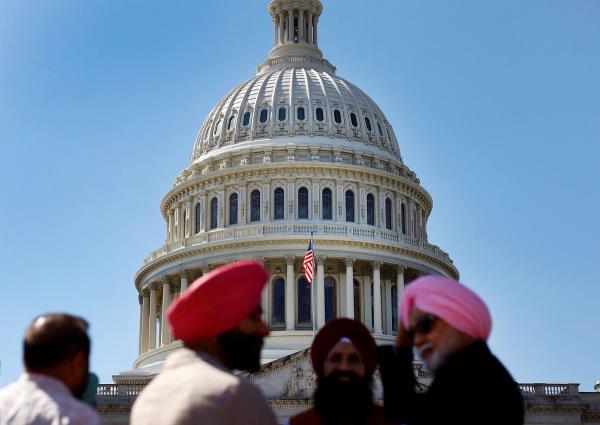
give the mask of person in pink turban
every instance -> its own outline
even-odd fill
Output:
[[[258,371],[260,367],[260,355],[264,339],[270,332],[262,317],[262,310],[260,305],[261,293],[269,277],[265,268],[257,261],[238,261],[216,269],[195,281],[170,307],[167,314],[172,335],[184,345],[167,358],[161,372],[147,385],[133,405],[130,424],[135,425],[189,425],[201,423],[205,425],[227,424],[232,425],[276,425],[276,419],[259,389],[247,379],[232,372],[233,370]]]
[[[390,420],[410,425],[457,424],[492,424],[519,425],[523,423],[524,415],[522,398],[517,385],[507,370],[489,350],[487,343],[492,327],[492,321],[488,308],[481,298],[463,284],[443,276],[424,276],[407,285],[400,307],[401,320],[395,347],[388,346],[379,348],[380,365],[384,390],[385,416]],[[433,381],[426,392],[418,394],[415,390],[416,382],[412,367],[413,353],[422,361],[427,372],[433,374]]]

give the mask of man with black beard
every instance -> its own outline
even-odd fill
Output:
[[[168,319],[173,336],[182,341],[185,346],[167,358],[162,370],[142,392],[133,405],[130,424],[135,425],[185,425],[189,424],[220,425],[276,425],[276,420],[260,390],[245,378],[231,373],[234,369],[254,372],[260,370],[260,355],[264,338],[270,333],[262,317],[260,304],[261,292],[268,279],[268,274],[262,265],[254,261],[241,261],[217,269],[194,282],[169,308]]]
[[[83,425],[96,425],[100,423],[97,414],[89,407],[79,400],[85,392],[88,379],[90,340],[87,334],[88,324],[84,319],[66,314],[59,313],[41,315],[35,319],[27,329],[23,343],[23,356],[25,371],[18,381],[0,390],[0,425],[49,425],[60,424]]]
[[[374,403],[371,385],[373,376],[377,363],[377,354],[376,345],[367,328],[357,320],[342,318],[329,321],[317,334],[310,350],[312,366],[318,378],[316,390],[314,394],[314,408],[293,416],[288,425],[381,425],[388,424],[383,417],[383,409]]]

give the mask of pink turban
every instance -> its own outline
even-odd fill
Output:
[[[401,301],[401,315],[402,321],[407,328],[410,326],[409,320],[410,314],[415,308],[424,312],[437,316],[456,329],[479,340],[487,340],[491,330],[491,318],[488,309],[483,301],[472,291],[457,281],[441,276],[426,276],[418,279],[408,285]]]
[[[184,341],[193,341],[209,338],[231,330],[243,321],[260,303],[262,290],[268,279],[268,273],[264,267],[255,261],[247,260],[232,263],[218,268],[195,281],[170,307],[167,315],[171,331],[175,338]]]

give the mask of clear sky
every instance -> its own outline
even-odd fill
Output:
[[[593,0],[412,1],[396,0],[324,0],[325,10],[320,22],[320,47],[341,75],[360,87],[378,103],[395,129],[406,164],[416,172],[435,201],[428,229],[429,239],[452,255],[463,281],[487,299],[495,321],[490,346],[520,382],[578,383],[588,392],[600,375],[600,281],[595,270],[600,263],[600,168],[600,2]],[[159,211],[159,203],[189,159],[197,131],[214,104],[237,84],[251,77],[271,46],[273,35],[267,0],[197,1],[3,0],[0,4],[0,248],[0,387],[16,379],[20,372],[22,332],[35,315],[48,311],[69,311],[89,318],[93,340],[92,367],[107,384],[111,375],[130,368],[137,353],[139,309],[132,278],[148,253],[163,244],[167,230]]]

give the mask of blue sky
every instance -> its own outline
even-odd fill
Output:
[[[450,253],[464,281],[486,299],[495,318],[490,346],[520,382],[578,383],[588,392],[600,374],[599,279],[595,269],[600,262],[600,202],[598,158],[600,153],[600,3],[594,0],[466,1],[397,1],[324,0],[325,10],[320,22],[320,45],[326,57],[338,67],[338,73],[363,89],[378,103],[395,129],[404,158],[435,200],[428,230],[430,240]],[[21,338],[28,323],[40,312],[65,310],[89,318],[93,340],[92,366],[104,382],[111,382],[111,375],[130,368],[137,353],[139,308],[132,278],[146,255],[163,244],[166,230],[158,205],[179,172],[187,165],[197,131],[213,105],[234,86],[252,76],[272,45],[273,34],[266,1],[87,1],[71,0],[37,1],[5,0],[0,3],[0,276],[3,304],[0,313],[0,387],[16,379],[21,369]]]

